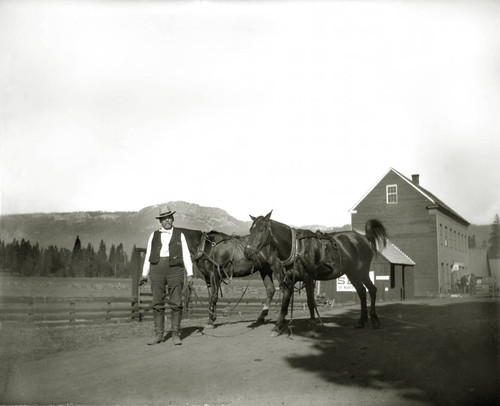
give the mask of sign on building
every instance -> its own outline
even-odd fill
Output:
[[[342,276],[336,279],[337,292],[356,292],[355,288],[354,287],[350,282],[346,275],[342,275]],[[375,283],[375,272],[373,271],[369,271],[369,276],[372,282]]]

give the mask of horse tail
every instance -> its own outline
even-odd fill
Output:
[[[381,246],[385,248],[386,246],[388,235],[383,223],[376,219],[371,219],[366,222],[365,227],[365,234],[372,248],[375,253],[377,252],[377,242]]]

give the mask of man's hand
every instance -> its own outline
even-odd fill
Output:
[[[141,279],[139,283],[139,286],[141,286],[145,284],[146,282],[147,284],[147,277],[141,277]]]
[[[190,288],[192,287],[193,283],[193,275],[187,275],[187,283]]]

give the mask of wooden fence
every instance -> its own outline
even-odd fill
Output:
[[[66,297],[24,296],[10,297],[0,297],[0,321],[24,322],[46,324],[76,324],[96,322],[129,321],[140,319],[140,310],[138,299],[131,297]]]
[[[0,322],[23,322],[39,324],[75,324],[113,322],[123,322],[152,320],[152,313],[150,309],[152,293],[144,292],[140,288],[138,297],[47,297],[43,296],[37,297],[32,296],[16,297],[0,297]],[[217,313],[219,317],[240,314],[258,316],[262,307],[262,299],[254,298],[247,298],[243,297],[236,298],[219,298],[217,305]],[[184,318],[197,318],[208,317],[208,297],[197,297],[192,299],[189,305],[184,311]],[[296,297],[294,301],[294,311],[306,310],[305,297]],[[271,312],[277,312],[280,308],[280,299],[275,299],[272,304]]]

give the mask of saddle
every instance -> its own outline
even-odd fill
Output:
[[[320,261],[316,265],[315,273],[319,272],[321,267],[327,267],[331,274],[330,279],[336,279],[343,275],[341,259],[340,253],[338,249],[338,244],[334,236],[324,233],[319,230],[315,232],[308,230],[301,230],[301,234],[296,237],[299,239],[314,238],[319,242],[320,256]]]

